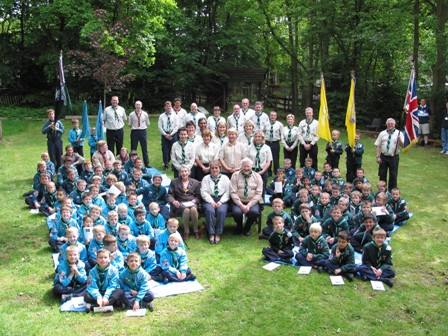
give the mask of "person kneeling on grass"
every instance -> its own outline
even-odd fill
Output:
[[[149,274],[141,267],[141,258],[139,254],[135,252],[131,252],[128,256],[127,263],[127,267],[119,274],[119,281],[122,292],[121,300],[126,306],[128,308],[135,310],[142,308],[146,308],[153,312],[153,306],[151,302],[154,300],[154,294],[150,291],[148,281],[150,278]]]
[[[284,219],[280,216],[276,216],[272,219],[274,230],[270,235],[269,238],[270,247],[266,247],[261,250],[266,259],[270,261],[281,261],[287,263],[291,263],[291,259],[294,255],[292,251],[294,246],[292,234],[284,228]]]
[[[362,260],[362,264],[357,268],[361,275],[361,279],[365,281],[370,280],[382,281],[389,286],[392,287],[394,282],[393,279],[395,276],[395,271],[391,268],[392,264],[392,249],[389,245],[385,243],[386,237],[386,232],[381,228],[376,228],[373,233],[373,241],[365,245],[363,249]]]
[[[164,282],[179,282],[184,281],[195,280],[196,276],[192,274],[190,269],[188,266],[188,259],[185,250],[179,247],[182,239],[179,233],[174,233],[169,236],[168,242],[168,246],[162,251],[160,258],[160,266],[162,269],[162,275],[165,277]]]
[[[102,307],[115,304],[120,298],[122,294],[122,290],[119,287],[119,273],[117,268],[110,264],[110,252],[102,247],[97,253],[97,264],[89,273],[87,291],[84,296],[84,300],[88,305],[86,307],[87,313],[94,306]]]
[[[340,230],[338,234],[338,239],[337,243],[332,247],[330,258],[317,261],[319,266],[320,264],[324,270],[331,274],[345,276],[350,282],[354,280],[355,264],[354,248],[349,244],[350,236],[348,232],[344,230]]]

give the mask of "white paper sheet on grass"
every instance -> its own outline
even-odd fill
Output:
[[[166,284],[162,284],[152,281],[150,283],[151,291],[154,295],[155,298],[159,298],[163,297],[176,295],[189,293],[203,290],[205,288],[196,280],[192,281],[180,282],[174,282]]]

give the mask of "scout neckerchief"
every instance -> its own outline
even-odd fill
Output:
[[[247,140],[249,146],[252,142],[253,134],[252,132],[252,134],[248,136],[246,132],[244,132],[244,134]]]
[[[171,113],[166,112],[167,118],[167,131],[164,132],[168,133],[171,133],[172,129],[171,131],[171,122],[170,117]]]
[[[279,233],[275,231],[274,231],[278,238],[279,242],[279,249],[282,250],[283,248],[283,233],[285,232]]]
[[[118,234],[118,229],[117,231],[118,225],[115,225],[115,227],[112,227],[108,221],[106,224],[106,225],[109,230],[110,230],[109,233],[110,234],[116,237]]]
[[[145,221],[144,221],[141,223],[137,222],[137,219],[135,222],[139,230],[139,233],[140,235],[145,234],[143,232]]]
[[[114,113],[115,121],[119,121],[119,117],[117,113],[117,107],[113,107]]]
[[[167,251],[168,249],[168,251],[172,257],[173,263],[174,268],[177,269],[179,268],[179,263],[177,253],[178,248],[172,249],[168,246]]]
[[[135,280],[135,278],[136,274],[140,271],[141,265],[137,270],[133,271],[129,268],[128,269],[129,274],[130,272],[131,278],[131,282],[130,284],[132,289],[137,291],[137,284]]]
[[[102,155],[104,166],[105,166],[108,160],[107,157],[107,150],[106,152],[102,153],[104,152],[100,152],[101,156]]]
[[[214,197],[219,197],[219,192],[218,185],[220,181],[222,175],[220,174],[216,177],[215,177],[212,175],[210,175],[211,178],[214,183]]]
[[[263,144],[257,145],[254,144],[257,151],[256,157],[255,168],[256,171],[260,171],[261,169],[261,162],[260,153],[261,149],[263,146]]]
[[[184,164],[186,160],[185,149],[186,143],[183,143],[179,140],[178,142],[181,147],[182,151],[181,156],[181,164]]]
[[[218,118],[214,117],[213,119],[215,123],[215,128],[217,128],[219,122],[221,118],[222,117],[216,117]]]
[[[106,277],[109,269],[109,265],[103,270],[101,270],[98,265],[98,269],[99,273],[98,272],[99,278],[99,282],[98,286],[99,290],[102,290],[102,288],[106,280]]]
[[[386,150],[386,152],[389,152],[392,136],[395,131],[395,129],[391,130],[387,130],[388,136]]]
[[[225,135],[221,135],[223,136],[219,136],[220,141],[220,145],[222,146],[225,139]]]
[[[245,178],[244,191],[244,197],[246,201],[248,198],[249,188],[248,184],[248,180],[251,176],[252,178],[252,172],[248,174],[243,174],[245,173],[241,172],[244,178]]]
[[[272,142],[274,140],[273,137],[274,125],[276,122],[277,121],[272,122],[271,120],[270,123],[270,127],[269,138]]]
[[[347,252],[348,246],[348,244],[344,249],[340,250],[342,249],[339,250],[341,255],[339,258],[338,263],[338,265],[342,265],[343,261],[342,255],[345,254],[346,250]],[[339,247],[336,248],[339,249]]]
[[[263,113],[257,114],[259,113],[256,113],[257,121],[257,129],[260,130],[260,118],[262,114]]]
[[[293,125],[288,125],[288,131],[287,142],[290,143],[291,143],[292,137],[292,129]]]
[[[318,248],[319,244],[323,241],[324,241],[324,240],[323,236],[321,236],[315,241],[312,240],[313,246],[313,251],[314,253],[312,254],[318,254],[318,252],[319,252],[317,248]]]
[[[118,237],[117,236],[117,241],[118,245],[123,247],[126,251],[127,248],[127,244],[129,240],[130,239],[122,240]]]
[[[76,279],[77,277],[75,273],[73,277],[71,280],[72,287],[76,288],[77,287],[78,287],[77,279]],[[70,269],[71,264],[67,261],[67,263],[69,266]],[[79,269],[77,261],[76,263],[74,263],[78,268]]]
[[[315,119],[311,119],[311,121],[306,120],[307,127],[306,132],[306,137],[309,137],[311,132],[310,125],[314,120]]]
[[[239,123],[238,122],[240,115],[239,114],[237,115],[234,114],[234,117],[236,121],[236,128],[237,132],[238,130],[239,124],[238,126]]]
[[[187,141],[193,143],[194,143],[195,139],[195,136],[191,137],[188,137]]]
[[[139,112],[141,113],[137,113],[137,111],[135,111],[135,115],[137,116],[138,120],[138,126],[140,129],[140,119],[142,115],[142,111]]]
[[[197,124],[196,119],[197,112],[192,112],[191,110],[191,114],[193,118],[194,123]]]
[[[153,217],[152,226],[154,229],[158,229],[160,228],[159,221],[161,218],[158,216],[159,215],[155,216],[151,213],[149,213],[149,215],[152,219]]]
[[[242,109],[243,114],[244,114],[245,116],[248,111],[248,109]]]
[[[377,261],[376,259],[377,263],[376,268],[379,268],[382,264],[382,253],[381,255],[382,250],[382,246],[378,246],[373,240],[373,244],[377,250]]]

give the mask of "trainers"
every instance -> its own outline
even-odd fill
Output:
[[[390,287],[392,288],[394,283],[394,280],[390,278],[386,278],[388,279],[384,279],[383,282],[384,283]]]
[[[440,152],[441,154],[445,154],[447,152],[445,150],[441,150]]]
[[[444,153],[446,154],[444,155],[448,155],[448,151]]]
[[[346,277],[350,283],[351,282],[354,280],[354,274],[352,273],[348,273],[347,272]]]
[[[192,281],[196,279],[196,276],[192,273],[190,273],[190,274],[186,276],[185,281]]]
[[[169,279],[165,277],[163,279],[163,284],[167,284],[169,281]]]
[[[89,303],[86,303],[85,307],[86,311],[86,313],[94,312],[93,311],[93,305]]]
[[[368,281],[367,277],[365,275],[361,275],[361,280],[364,281]]]
[[[145,308],[152,312],[154,311],[154,308],[152,302],[149,302],[147,303]]]
[[[262,233],[260,235],[259,233],[258,239],[261,240],[266,239],[267,241],[268,237]]]
[[[168,166],[164,166],[164,171],[168,171]]]

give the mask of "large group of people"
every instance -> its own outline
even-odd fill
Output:
[[[26,203],[46,215],[50,234],[49,243],[55,253],[61,253],[54,288],[56,294],[85,295],[85,301],[93,305],[102,306],[118,302],[134,309],[145,307],[152,309],[152,297],[146,280],[151,279],[162,282],[191,280],[196,277],[190,271],[183,241],[190,239],[190,227],[196,239],[201,239],[200,216],[204,216],[210,245],[221,243],[226,217],[232,216],[236,224],[235,234],[250,236],[252,224],[259,221],[267,198],[273,204],[260,238],[269,240],[269,247],[262,250],[266,259],[307,266],[352,278],[358,269],[364,279],[378,279],[392,286],[394,273],[391,269],[390,248],[383,240],[392,231],[394,224],[401,225],[409,218],[408,209],[397,186],[399,150],[403,145],[403,134],[395,128],[395,121],[389,117],[386,123],[387,129],[381,132],[375,142],[380,181],[375,194],[362,168],[363,145],[357,132],[354,146],[341,144],[338,130],[333,130],[331,142],[326,145],[327,156],[320,172],[318,162],[318,123],[311,107],[305,109],[305,118],[296,125],[295,115],[286,115],[286,126],[281,123],[276,112],[263,113],[263,103],[256,101],[252,110],[248,99],[234,105],[231,113],[226,119],[217,105],[207,118],[193,102],[187,114],[179,98],[164,103],[164,110],[158,118],[158,127],[161,137],[161,159],[165,172],[171,167],[175,176],[167,189],[162,185],[163,175],[151,167],[147,147],[147,130],[149,119],[139,100],[134,103],[135,109],[128,117],[114,95],[103,116],[107,140],[97,140],[94,127],[89,138],[90,158],[85,158],[78,119],[74,119],[68,138],[70,143],[62,154],[63,123],[54,120],[54,110],[48,110],[48,120],[41,130],[47,137],[48,152],[42,153],[33,182],[33,191],[26,196]],[[123,147],[124,123],[127,119],[131,130],[131,152]],[[363,266],[355,269],[353,253],[364,249]],[[341,176],[339,161],[345,150],[347,172],[345,181]],[[140,142],[143,158],[138,157],[137,148]],[[179,221],[182,217],[182,236],[178,231]],[[133,281],[129,282],[129,274],[139,274]],[[375,247],[382,258],[373,258]],[[285,159],[280,162],[281,146]],[[87,284],[86,275],[90,274],[91,281]],[[150,158],[153,163],[160,158]]]

